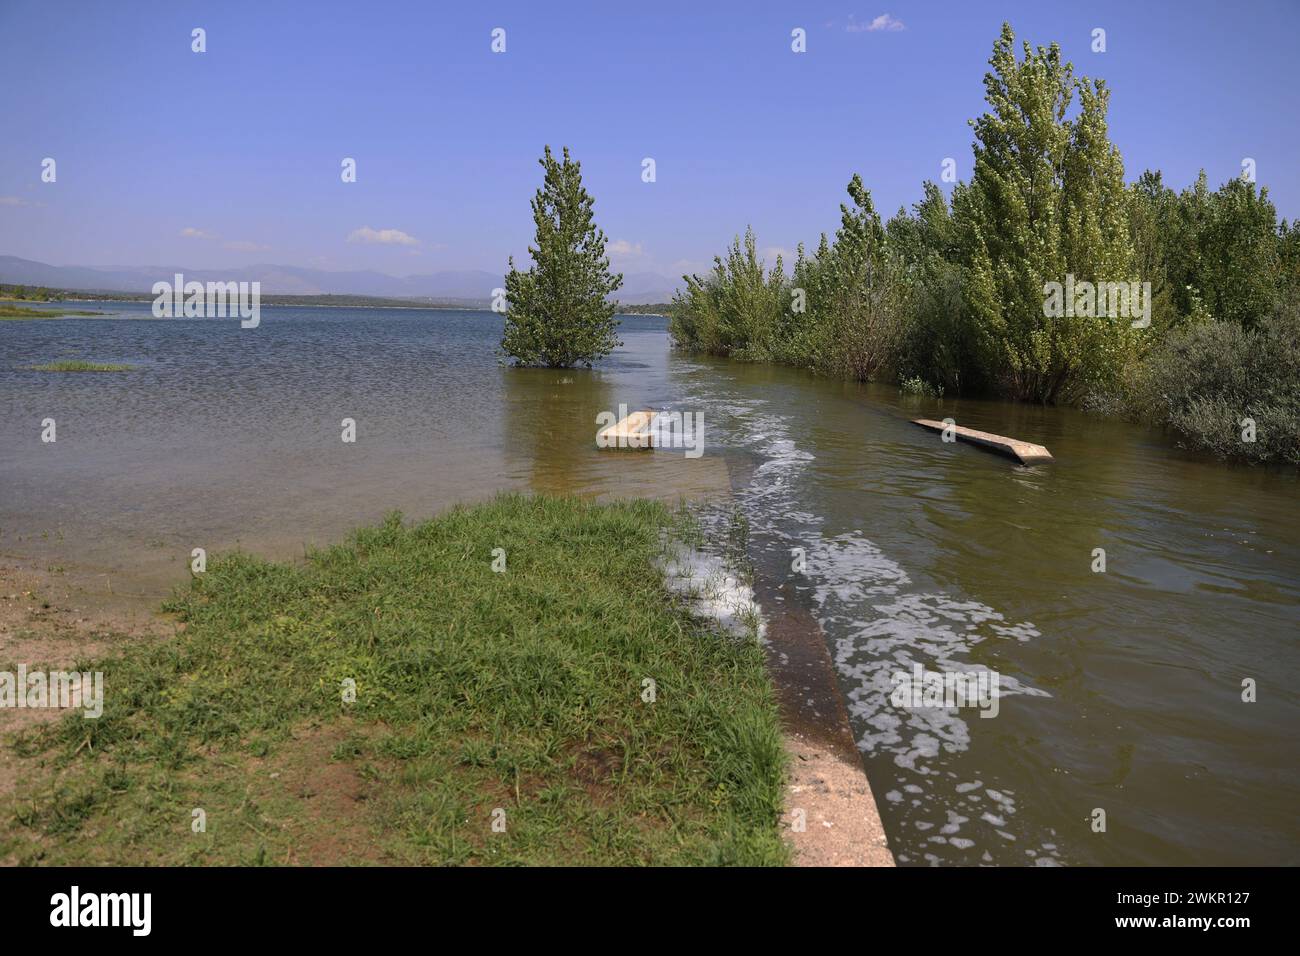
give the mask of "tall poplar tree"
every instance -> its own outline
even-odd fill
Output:
[[[1106,114],[1109,94],[1102,80],[1077,79],[1055,43],[1035,50],[1025,43],[1021,61],[1015,57],[1013,31],[1004,23],[984,81],[989,111],[975,120],[974,171],[970,187],[953,198],[969,268],[966,278],[967,321],[983,377],[1013,398],[1051,403],[1074,398],[1091,385],[1115,378],[1137,337],[1126,319],[1077,315],[1045,316],[1045,282],[1065,282],[1068,273],[1087,283],[1134,280],[1122,160],[1107,136]],[[1076,94],[1079,108],[1070,113]]]
[[[534,264],[526,271],[517,270],[511,257],[505,286],[507,310],[501,349],[519,365],[563,367],[590,363],[608,354],[617,346],[615,304],[607,298],[622,286],[622,274],[611,274],[604,233],[596,227],[593,217],[593,199],[581,183],[580,163],[571,159],[567,146],[560,161],[555,159],[548,145],[540,162],[544,170],[544,181],[531,203],[536,227],[535,244],[528,249]]]
[[[873,378],[894,351],[901,329],[900,289],[885,249],[885,231],[870,194],[859,175],[854,173],[847,188],[852,205],[841,203],[841,224],[824,264],[828,281],[829,296],[826,331],[829,337],[820,360],[820,367],[833,374],[863,381]]]

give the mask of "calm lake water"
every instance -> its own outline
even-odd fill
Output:
[[[902,864],[1300,864],[1299,532],[1296,473],[1217,464],[1175,450],[1156,432],[1066,411],[987,402],[905,399],[892,388],[823,381],[797,371],[674,355],[661,318],[623,317],[622,347],[595,371],[514,370],[497,365],[500,317],[482,312],[265,308],[257,330],[226,320],[152,320],[147,304],[92,303],[108,317],[0,323],[0,553],[70,568],[90,583],[156,601],[184,578],[191,547],[292,556],[397,508],[415,518],[504,489],[701,499],[745,514],[758,591],[769,609],[809,616],[823,628],[894,851]],[[698,412],[705,420],[705,454],[598,452],[594,416],[623,404]],[[996,719],[971,710],[899,709],[889,702],[893,674],[919,664],[930,671],[996,671],[1003,694]],[[943,418],[1049,446],[1056,462],[1029,469],[912,426],[910,417]],[[121,374],[41,374],[25,367],[68,358],[132,364]],[[56,419],[57,443],[40,442],[42,419]],[[356,444],[340,441],[342,418],[357,421]],[[1258,681],[1258,702],[1241,701],[1245,678]],[[1094,548],[1105,549],[1106,573],[1093,573]],[[1106,811],[1106,833],[1091,830],[1094,809]],[[803,548],[807,568],[792,572],[792,551]]]

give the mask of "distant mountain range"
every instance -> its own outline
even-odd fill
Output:
[[[471,270],[447,271],[398,277],[371,270],[335,272],[275,264],[258,264],[236,269],[194,269],[177,266],[114,266],[106,267],[56,266],[12,256],[0,256],[0,283],[89,291],[149,293],[153,283],[182,272],[187,281],[259,281],[263,294],[304,295],[332,294],[449,301],[480,302],[491,299],[492,289],[503,286],[503,276],[485,271]],[[617,299],[628,304],[660,303],[669,301],[678,282],[656,273],[627,273]]]

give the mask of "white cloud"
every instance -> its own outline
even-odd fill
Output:
[[[607,246],[607,252],[611,257],[618,258],[638,258],[644,255],[643,247],[641,243],[632,243],[627,240],[620,239],[609,243]]]
[[[17,196],[0,196],[0,206],[10,206],[14,207],[23,206],[35,206],[40,204],[22,198]]]
[[[857,22],[854,17],[850,15],[848,24],[845,28],[847,32],[895,32],[905,30],[905,24],[887,12],[876,17],[868,23]]]
[[[257,252],[268,251],[271,247],[247,240],[231,240],[222,242],[222,247],[229,250],[245,252]],[[220,235],[193,227],[186,227],[180,231],[179,236],[183,238],[209,240],[216,241],[221,239]]]
[[[394,229],[387,229],[375,230],[367,225],[353,231],[348,237],[348,242],[356,243],[379,244],[418,245],[421,241],[400,230]]]
[[[674,280],[683,275],[695,275],[707,273],[711,267],[710,263],[683,258],[670,263],[668,270]]]

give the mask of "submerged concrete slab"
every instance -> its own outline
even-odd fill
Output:
[[[940,421],[917,419],[913,423],[932,431],[941,432],[950,428],[957,439],[1016,459],[1025,464],[1053,460],[1050,452],[1043,446],[957,425],[947,425]]]
[[[646,449],[653,447],[653,433],[651,428],[655,414],[652,410],[641,410],[630,414],[616,423],[600,430],[597,435],[597,446],[601,448],[623,448]]]

